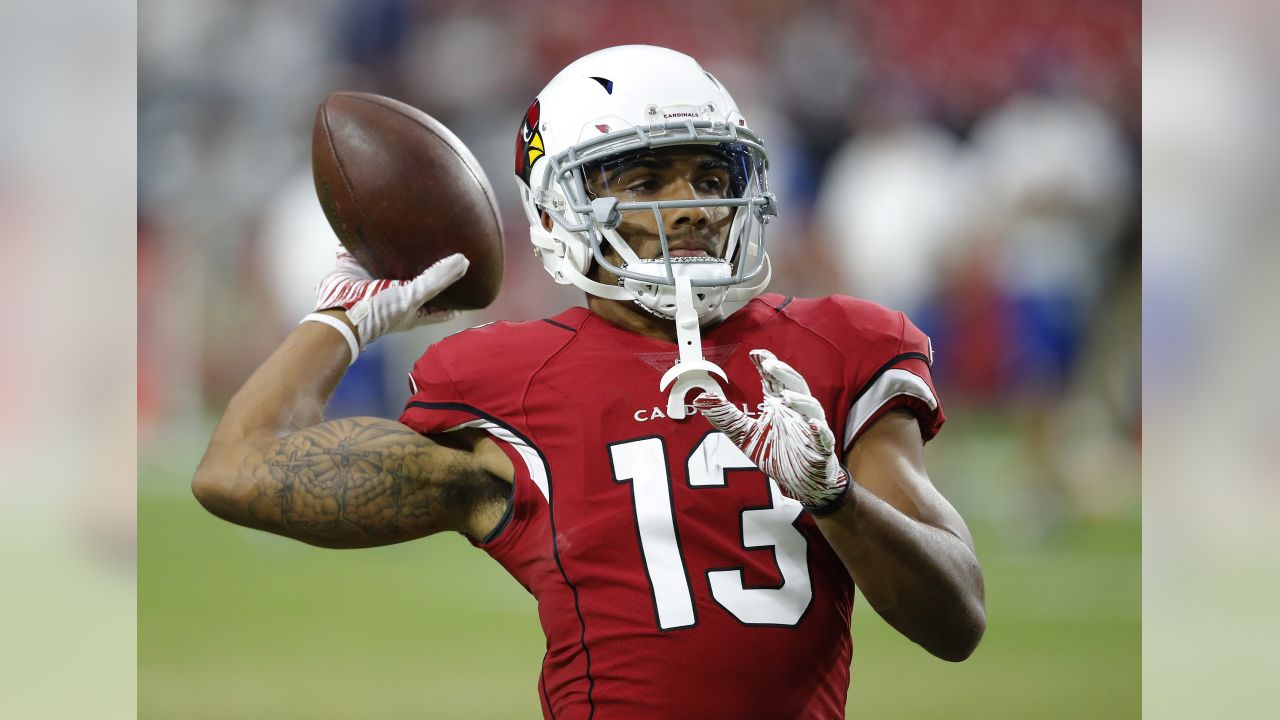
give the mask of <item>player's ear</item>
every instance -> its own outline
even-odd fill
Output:
[[[544,211],[540,211],[540,216],[542,224],[545,229],[549,231],[552,229],[552,219],[548,213]]]

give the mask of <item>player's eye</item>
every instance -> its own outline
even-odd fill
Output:
[[[659,187],[659,183],[655,178],[647,176],[644,176],[630,180],[624,184],[625,191],[635,194],[650,194],[658,191]]]
[[[726,178],[718,174],[706,175],[699,177],[695,185],[699,192],[705,194],[724,195],[728,184]]]

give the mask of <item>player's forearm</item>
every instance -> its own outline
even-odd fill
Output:
[[[193,491],[202,501],[213,500],[218,506],[227,507],[233,490],[245,494],[246,463],[271,451],[271,447],[289,434],[315,425],[322,420],[324,406],[348,365],[349,351],[343,339],[334,329],[318,323],[304,323],[293,330],[281,345],[250,377],[232,398],[214,432],[205,455],[193,479]],[[240,523],[236,517],[226,517]]]
[[[214,434],[211,447],[225,441],[236,443],[279,435],[313,426],[321,421],[325,404],[349,365],[350,352],[342,336],[334,329],[320,323],[308,322],[296,327],[232,398]]]
[[[985,598],[982,571],[972,548],[951,532],[912,519],[855,483],[853,499],[836,513],[818,519],[818,525],[869,602],[892,626],[936,656],[951,661],[962,661],[974,651],[985,630]]]

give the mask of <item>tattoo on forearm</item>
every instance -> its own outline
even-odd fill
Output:
[[[503,497],[503,483],[474,465],[467,455],[429,443],[398,423],[361,418],[335,420],[291,434],[266,451],[246,458],[240,475],[251,483],[252,493],[248,507],[251,522],[260,527],[311,541],[346,540],[361,537],[407,539],[443,529],[476,503]]]

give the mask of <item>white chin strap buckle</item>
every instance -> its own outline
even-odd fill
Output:
[[[679,420],[686,418],[686,398],[690,391],[698,389],[723,398],[724,392],[712,375],[717,375],[727,382],[727,376],[718,366],[704,359],[702,355],[699,318],[693,303],[691,282],[690,277],[676,277],[676,307],[675,320],[679,350],[679,361],[662,376],[659,390],[666,390],[671,385],[667,407],[667,416]]]

